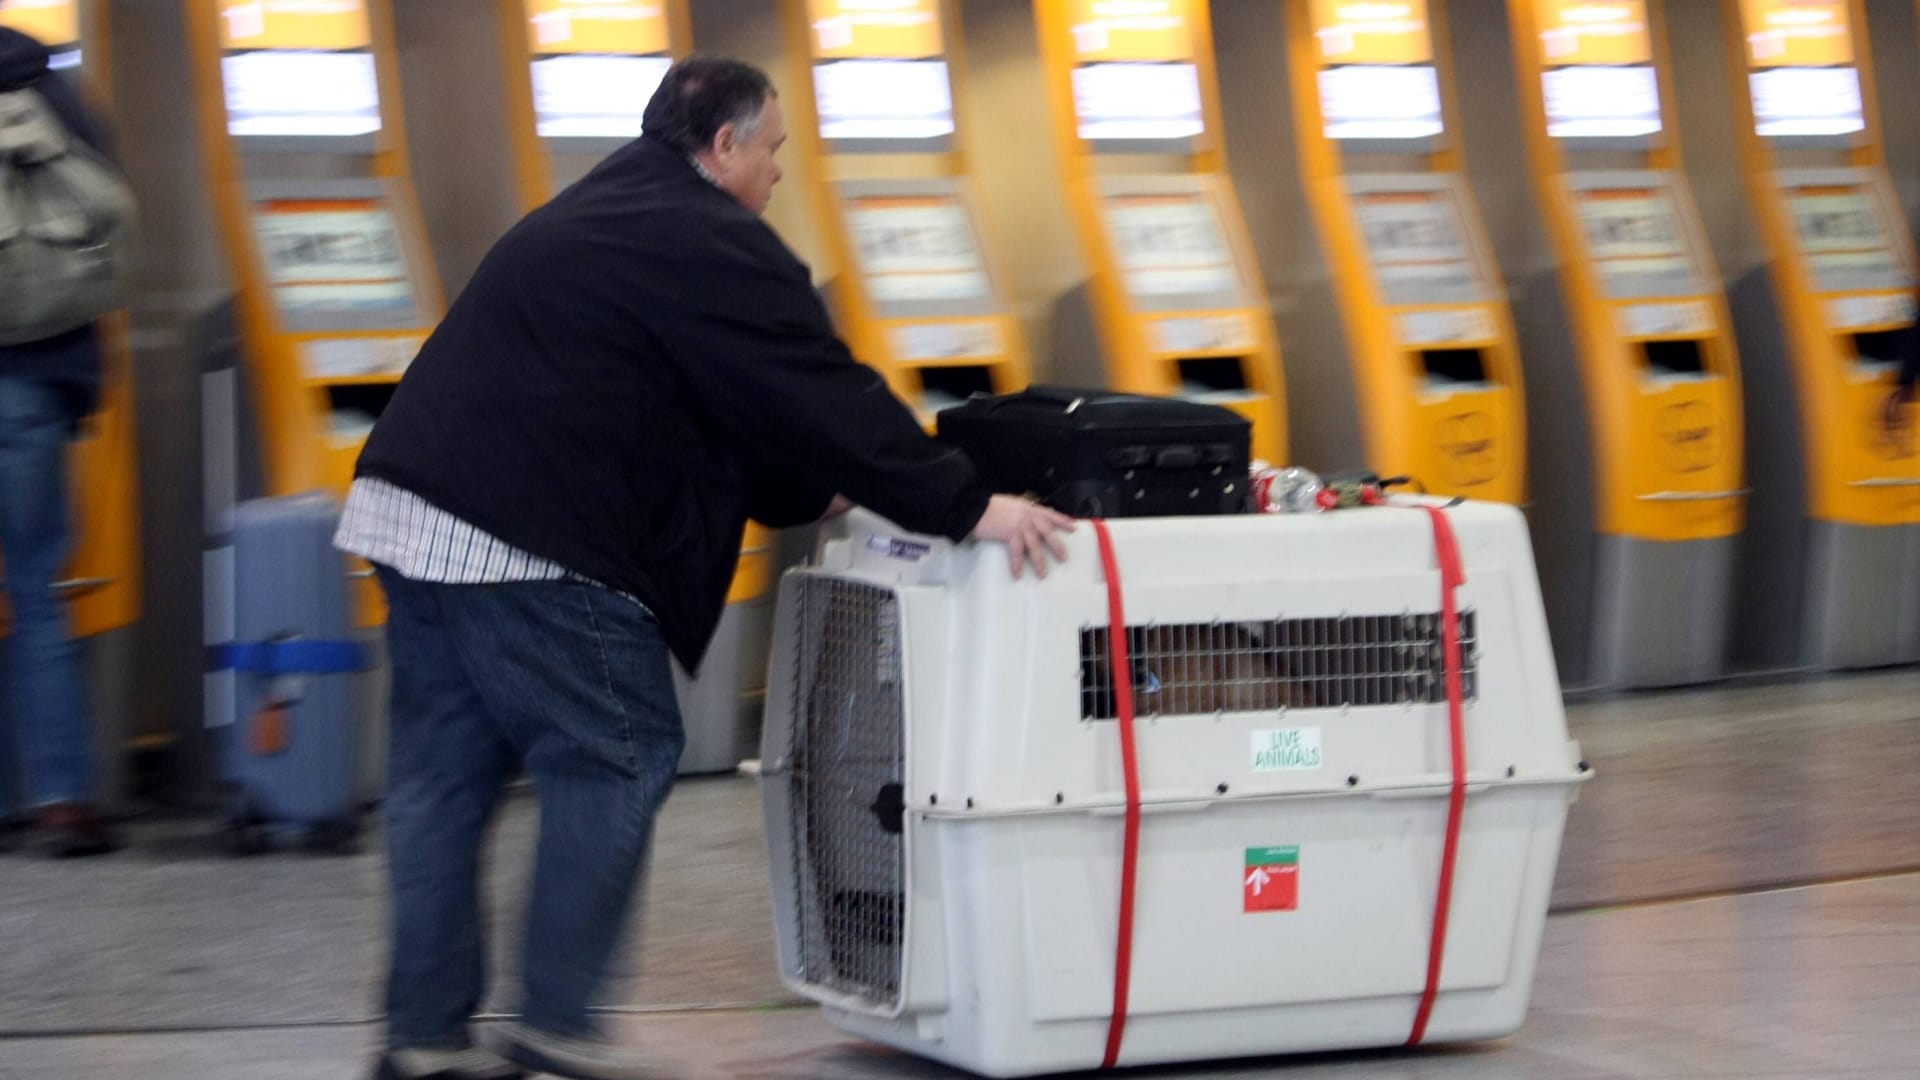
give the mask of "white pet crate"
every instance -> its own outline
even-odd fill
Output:
[[[992,1077],[1096,1068],[1102,1061],[1112,1010],[1126,796],[1107,654],[1108,597],[1094,531],[1083,524],[1050,577],[1011,579],[1004,550],[918,537],[857,511],[824,538],[817,562],[783,578],[762,763],[780,956],[785,978],[844,1030]],[[1130,1002],[1121,1065],[1404,1044],[1424,990],[1452,780],[1435,543],[1429,516],[1411,505],[1313,515],[1124,520],[1110,525],[1122,575],[1139,710],[1136,726],[1143,805]],[[1482,1040],[1516,1031],[1526,1012],[1566,811],[1587,771],[1569,739],[1525,524],[1513,508],[1468,503],[1448,511],[1461,545],[1468,792],[1440,988],[1425,1041]]]

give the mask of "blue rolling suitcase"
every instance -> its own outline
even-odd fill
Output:
[[[331,496],[313,494],[242,502],[231,515],[232,641],[216,646],[213,668],[232,673],[221,684],[230,688],[231,705],[221,745],[224,777],[231,788],[224,837],[233,854],[252,854],[266,849],[278,835],[296,835],[314,850],[349,852],[357,849],[360,813],[356,788],[358,756],[355,679],[366,664],[363,648],[352,636],[348,571],[345,557],[331,545],[340,512]]]

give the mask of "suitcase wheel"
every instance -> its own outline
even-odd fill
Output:
[[[243,795],[236,799],[233,808],[229,810],[221,834],[221,845],[228,855],[237,858],[256,856],[268,852],[272,846],[272,837],[267,820],[260,814],[249,797]]]

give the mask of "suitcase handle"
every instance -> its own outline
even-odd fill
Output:
[[[989,399],[985,404],[985,411],[991,412],[1016,402],[1037,402],[1059,405],[1068,414],[1074,413],[1090,396],[1107,393],[1102,391],[1079,390],[1071,388],[1043,385],[1034,385],[1017,394],[1003,395]]]

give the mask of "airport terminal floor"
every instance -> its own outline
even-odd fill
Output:
[[[1920,1076],[1912,1019],[1920,967],[1920,672],[1605,699],[1575,705],[1569,719],[1597,773],[1571,815],[1531,1011],[1520,1033],[1496,1044],[1248,1061],[1138,1072],[1152,1077],[1422,1078],[1858,1080]],[[382,860],[374,853],[343,860],[286,854],[238,863],[218,853],[205,821],[140,821],[127,851],[103,860],[57,863],[10,856],[0,863],[0,925],[8,976],[0,985],[0,1076],[10,1080],[328,1080],[359,1076],[380,1036],[377,1001],[384,928]],[[667,805],[639,937],[611,987],[606,1021],[622,1038],[650,1045],[684,1063],[686,1078],[809,1080],[959,1077],[963,1074],[840,1034],[777,980],[759,792],[750,778],[684,780]],[[537,812],[525,792],[502,812],[491,865],[497,972],[488,1016],[504,1018],[512,1006],[514,920]]]

